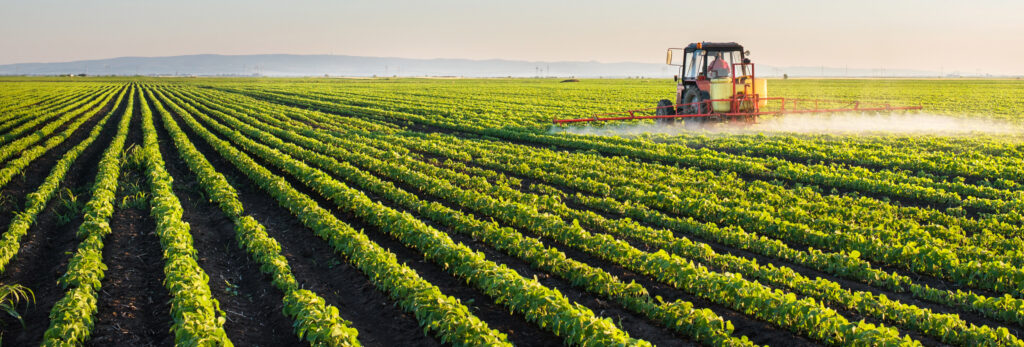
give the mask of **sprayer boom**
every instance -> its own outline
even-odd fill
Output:
[[[746,123],[754,123],[757,116],[810,113],[874,112],[887,112],[909,110],[920,110],[922,106],[894,106],[887,103],[814,99],[800,99],[779,97],[767,98],[757,98],[756,94],[749,98],[738,97],[738,98],[706,100],[692,103],[659,106],[651,108],[637,109],[619,112],[596,114],[589,118],[563,119],[554,119],[553,124],[562,124],[586,122],[652,119],[658,119],[701,118],[709,120],[728,121]],[[713,103],[723,102],[740,104],[744,103],[761,104],[768,101],[777,106],[770,109],[757,109],[747,112],[715,112],[671,114],[660,110],[713,110]],[[729,109],[739,109],[738,105]]]

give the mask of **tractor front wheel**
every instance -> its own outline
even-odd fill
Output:
[[[702,102],[710,99],[709,93],[701,91],[695,86],[688,86],[684,92],[683,103],[686,104],[683,108],[685,114],[707,114],[711,113],[711,108],[706,104]],[[699,129],[703,127],[703,123],[707,120],[707,117],[687,117],[685,120],[685,124],[688,129]]]
[[[673,107],[674,104],[671,100],[663,99],[657,102],[658,107],[655,114],[658,116],[675,115],[676,113],[675,107]],[[663,124],[671,124],[675,122],[676,118],[656,118],[656,123]]]

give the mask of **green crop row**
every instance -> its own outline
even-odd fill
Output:
[[[86,138],[66,152],[56,163],[42,183],[35,191],[27,196],[24,210],[16,214],[5,232],[0,238],[0,273],[6,270],[7,265],[19,252],[21,239],[35,222],[37,215],[44,210],[47,204],[57,190],[77,158],[99,135],[107,121],[117,112],[116,108],[108,111],[92,129]],[[81,123],[77,123],[62,134],[48,140],[46,147],[35,147],[24,154],[20,159],[27,158],[30,154],[37,153],[36,156],[62,142],[74,132]],[[17,163],[12,163],[0,171],[3,175]],[[125,91],[123,88],[118,97],[118,103],[124,97]]]
[[[785,180],[872,193],[954,207],[961,206],[986,211],[1008,212],[1020,207],[1001,200],[1020,194],[956,182],[937,181],[886,170],[871,171],[853,167],[798,164],[779,159],[747,157],[718,152],[706,149],[696,150],[685,147],[597,137],[588,140],[595,143],[607,142],[614,150],[607,153],[621,154],[617,147],[627,147],[634,151],[632,155],[639,158],[664,161],[671,164],[699,164],[715,170],[728,170],[751,176]],[[491,115],[470,114],[477,118],[458,114],[461,108],[442,107],[434,108],[430,105],[401,103],[388,107],[389,111],[380,110],[377,106],[380,102],[365,102],[351,101],[344,97],[311,97],[295,92],[278,92],[254,91],[248,90],[247,94],[309,108],[328,110],[345,114],[354,112],[366,116],[378,117],[391,122],[413,122],[455,131],[481,134],[516,140],[532,140],[532,137],[504,136],[509,132],[517,134],[527,134],[532,132],[505,126],[501,127],[477,123],[472,120],[489,118],[505,120]],[[561,134],[548,136],[575,138],[579,136]],[[591,146],[587,149],[606,151],[600,146]],[[557,144],[574,147],[571,141]],[[651,156],[650,151],[661,152]],[[336,101],[328,103],[323,100]]]
[[[166,104],[197,134],[213,147],[220,155],[232,163],[258,186],[272,196],[318,236],[328,241],[334,250],[343,255],[357,268],[364,272],[377,287],[386,292],[405,310],[414,314],[426,332],[433,332],[444,342],[460,346],[485,345],[510,345],[505,335],[489,328],[487,324],[472,314],[458,299],[442,294],[438,288],[423,279],[408,266],[398,263],[396,256],[370,241],[366,236],[340,221],[327,210],[320,207],[315,201],[293,189],[284,178],[275,175],[265,168],[261,167],[246,154],[234,148],[231,144],[216,137],[195,120],[188,112],[173,103]],[[166,100],[162,93],[156,92],[159,99]]]
[[[0,126],[0,133],[6,133],[11,129],[19,126],[29,121],[35,120],[47,114],[51,114],[55,115],[68,105],[78,104],[78,101],[89,99],[103,93],[103,91],[117,88],[114,86],[110,86],[98,91],[85,91],[77,89],[68,90],[61,94],[53,93],[50,97],[28,98],[24,98],[24,100],[31,100],[32,107],[25,107],[19,110],[3,113],[4,117]],[[19,100],[18,96],[11,99]]]
[[[985,344],[992,345],[1024,345],[1004,328],[992,329],[968,324],[954,314],[936,314],[928,310],[890,300],[883,295],[876,295],[868,291],[853,291],[844,289],[837,283],[821,278],[810,279],[786,267],[762,266],[746,258],[718,254],[705,244],[693,242],[683,237],[676,237],[670,231],[654,229],[629,220],[609,219],[590,211],[581,211],[570,208],[560,201],[549,197],[525,194],[511,188],[486,184],[478,190],[501,199],[540,206],[546,211],[568,220],[579,221],[580,225],[590,230],[599,231],[624,239],[631,239],[710,266],[725,271],[742,274],[746,278],[754,279],[807,296],[816,298],[826,303],[858,312],[864,315],[910,328],[941,339],[946,342],[967,345]],[[418,167],[424,174],[458,184],[464,189],[474,189],[474,183],[466,176],[440,169],[431,165],[407,162]],[[824,267],[836,266],[825,262]]]
[[[420,250],[426,258],[443,266],[454,275],[463,278],[499,303],[507,306],[511,312],[521,312],[528,319],[564,338],[569,343],[581,345],[597,344],[602,345],[608,344],[649,345],[646,341],[632,339],[612,323],[610,319],[596,317],[589,309],[573,303],[559,293],[541,285],[536,279],[525,279],[513,270],[485,259],[482,253],[473,251],[464,245],[455,243],[445,234],[408,215],[396,211],[371,200],[360,192],[347,187],[321,171],[270,148],[248,140],[197,112],[199,117],[244,148],[292,175],[316,191],[320,192],[343,210],[355,215],[387,232],[409,246]]]
[[[196,176],[199,183],[208,196],[235,225],[236,237],[238,242],[260,266],[261,271],[272,278],[273,285],[284,293],[283,301],[284,313],[293,319],[296,335],[315,346],[359,346],[358,332],[342,319],[337,308],[326,304],[325,300],[314,292],[300,288],[276,240],[268,236],[265,227],[251,216],[246,214],[235,190],[221,173],[217,172],[212,165],[195,147],[159,101],[154,100],[153,104],[182,159]]]
[[[247,134],[306,162],[315,163],[323,169],[388,199],[435,222],[450,227],[452,231],[468,234],[474,238],[526,261],[536,268],[553,273],[576,285],[621,303],[625,307],[640,313],[673,329],[710,345],[750,345],[748,340],[731,338],[732,325],[708,309],[694,309],[692,303],[680,300],[669,303],[655,302],[643,287],[635,283],[625,284],[604,271],[571,259],[556,249],[547,247],[538,239],[526,237],[512,229],[481,221],[471,216],[439,204],[429,203],[391,184],[380,180],[346,163],[327,158],[308,149],[313,148],[338,158],[353,159],[347,151],[279,128],[263,125],[274,137],[247,124],[259,124],[265,121],[272,122],[271,117],[260,119],[249,117],[242,121],[236,120],[219,111],[207,109],[211,113]],[[303,147],[281,141],[275,136],[283,136],[300,143]],[[369,157],[361,157],[363,166],[368,163],[384,164]],[[193,103],[209,104],[202,99],[196,98]],[[312,135],[313,131],[306,130],[306,134]]]
[[[778,176],[781,171],[807,178],[807,182],[840,187],[849,184],[872,191],[876,188],[884,190],[918,192],[926,194],[937,193],[931,197],[949,195],[943,191],[928,187],[913,186],[906,183],[897,184],[884,180],[862,179],[828,171],[808,171],[811,167],[781,162],[771,169],[761,163],[744,161],[738,158],[722,157],[710,151],[703,151],[698,155],[680,154],[678,148],[637,148],[626,140],[607,138],[596,139],[580,136],[550,135],[503,129],[482,129],[441,119],[364,107],[356,107],[341,105],[327,105],[323,102],[299,97],[274,99],[289,104],[300,104],[309,108],[329,110],[344,114],[355,114],[372,118],[389,120],[402,119],[456,131],[491,136],[513,141],[599,152],[684,165],[693,165],[741,173],[754,176],[763,175]],[[956,280],[968,285],[1016,294],[1021,288],[1019,284],[1024,276],[1024,271],[1009,264],[998,262],[982,262],[970,260],[960,260],[953,250],[908,241],[906,251],[900,248],[890,247],[878,240],[852,239],[850,235],[840,235],[846,238],[855,245],[861,245],[857,250],[874,260],[882,260],[895,263],[915,271]],[[960,198],[954,194],[947,197],[949,201],[961,202]],[[866,243],[878,243],[870,248]],[[816,245],[817,241],[808,244]]]
[[[912,283],[910,277],[887,273],[871,268],[870,264],[846,252],[827,253],[816,250],[798,251],[779,241],[746,232],[740,227],[720,228],[711,223],[699,223],[690,219],[685,220],[666,216],[647,207],[654,206],[677,214],[698,216],[690,202],[682,203],[677,199],[661,199],[645,191],[621,186],[614,189],[594,188],[593,181],[577,177],[585,161],[580,159],[574,160],[571,166],[564,162],[537,155],[520,153],[510,147],[477,149],[452,139],[422,139],[418,141],[393,137],[379,143],[399,144],[435,155],[453,159],[466,158],[476,164],[495,169],[506,170],[529,178],[573,188],[596,195],[588,196],[579,194],[566,197],[595,210],[628,215],[642,221],[672,228],[686,233],[775,258],[787,260],[825,272],[834,274],[898,292],[911,292],[924,299],[942,304],[978,312],[990,317],[1009,322],[1021,322],[1024,318],[1024,301],[1011,297],[986,297],[967,292],[953,292],[934,289]],[[702,198],[701,203],[713,204],[712,200]],[[605,165],[605,173],[610,174],[612,169]],[[614,199],[620,199],[629,203],[622,203]],[[665,236],[672,236],[667,232],[661,232]],[[603,196],[609,194],[612,198]]]
[[[153,115],[146,102],[140,102],[142,122],[145,175],[148,181],[149,191],[152,197],[150,215],[156,222],[155,232],[159,239],[164,258],[164,284],[171,296],[170,306],[173,323],[171,328],[175,336],[175,344],[180,346],[233,345],[222,328],[226,319],[208,285],[209,277],[197,262],[197,252],[193,245],[193,241],[188,224],[182,221],[183,210],[178,199],[172,189],[173,178],[167,173],[160,151],[156,130],[153,123]]]
[[[447,200],[452,199],[462,207],[478,211],[572,246],[585,250],[593,255],[610,260],[632,269],[652,276],[713,301],[732,306],[737,309],[821,340],[835,343],[858,340],[871,336],[879,341],[901,341],[895,329],[878,327],[863,323],[850,323],[833,311],[811,302],[769,290],[754,283],[747,282],[738,277],[717,274],[662,252],[652,254],[640,251],[622,242],[603,235],[592,235],[576,225],[564,225],[560,219],[556,220],[532,213],[517,204],[502,203],[482,195],[464,196],[471,192],[453,189],[444,193],[438,192],[437,196]],[[411,185],[428,189],[443,189],[442,182],[420,175],[420,182],[404,182]],[[901,340],[907,344],[913,340]]]
[[[11,156],[18,153],[23,149],[48,135],[62,125],[73,119],[79,118],[91,111],[94,107],[110,100],[111,96],[117,93],[116,89],[112,88],[103,92],[67,105],[62,108],[38,113],[34,115],[31,120],[13,129],[7,131],[0,135],[0,143],[5,144],[0,151],[0,161],[5,160]],[[47,124],[38,130],[27,133],[42,124]]]
[[[83,221],[77,230],[76,236],[81,240],[74,254],[69,261],[65,274],[57,281],[66,291],[65,295],[54,304],[49,314],[50,324],[44,335],[42,346],[79,346],[88,341],[92,333],[97,306],[97,299],[107,267],[103,261],[104,238],[111,233],[109,220],[114,210],[114,201],[121,169],[119,157],[125,145],[134,107],[135,91],[134,87],[128,96],[116,134],[104,152],[98,164],[98,170],[92,188],[91,197],[83,209]]]

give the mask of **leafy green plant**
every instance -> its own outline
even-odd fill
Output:
[[[458,345],[485,345],[506,346],[511,345],[504,334],[490,328],[457,299],[446,295],[407,266],[398,262],[394,255],[371,241],[364,235],[336,218],[310,198],[299,193],[282,178],[274,175],[227,142],[219,139],[202,126],[185,110],[170,102],[169,106],[191,128],[225,158],[231,162],[257,185],[271,195],[317,235],[327,241],[336,252],[348,259],[351,264],[365,273],[378,288],[388,293],[405,310],[414,314],[420,320],[425,332],[433,332],[443,341]],[[338,309],[324,304],[324,300],[308,290],[299,289],[291,274],[280,272],[286,263],[276,242],[267,238],[262,226],[249,216],[241,216],[242,209],[233,190],[219,188],[214,190],[207,189],[229,216],[235,218],[240,238],[246,234],[244,245],[249,252],[258,255],[264,270],[276,269],[274,284],[286,288],[285,314],[297,320],[295,328],[300,337],[315,343],[356,344],[355,333],[338,314]],[[168,112],[161,112],[164,121],[179,143],[188,143]],[[215,174],[215,178],[201,179],[200,182],[227,181],[223,175]],[[198,152],[190,147],[190,155],[185,155],[186,161],[192,162]],[[213,175],[207,162],[203,171]],[[161,92],[157,92],[158,97],[164,98]]]
[[[145,210],[149,208],[149,201],[150,203],[149,193],[145,191],[138,191],[131,194],[126,195],[122,196],[121,201],[119,205],[120,208],[131,208],[141,210]]]
[[[10,317],[15,318],[24,328],[24,321],[17,309],[20,303],[24,303],[26,310],[28,305],[35,302],[35,298],[34,294],[30,289],[18,284],[0,284],[0,311],[2,311]]]
[[[569,135],[549,126],[551,116],[581,117],[642,106],[662,97],[671,86],[653,81],[596,81],[567,87],[539,81],[321,81],[196,80],[69,84],[42,93],[38,82],[0,89],[0,186],[37,179],[24,173],[49,151],[70,146],[38,189],[21,197],[0,191],[0,210],[13,215],[11,224],[0,236],[0,273],[17,254],[21,241],[54,196],[60,224],[82,215],[78,247],[58,283],[67,293],[53,306],[43,346],[81,345],[89,340],[104,273],[103,240],[111,231],[108,218],[119,208],[145,209],[156,222],[162,253],[147,261],[164,261],[167,291],[173,295],[170,318],[176,344],[230,343],[222,330],[224,314],[211,293],[175,192],[214,202],[233,223],[236,242],[274,284],[296,337],[313,345],[359,345],[357,330],[318,294],[301,288],[276,240],[244,209],[232,185],[250,184],[272,197],[336,252],[321,263],[332,269],[345,264],[358,270],[441,342],[456,345],[505,345],[508,339],[474,315],[474,303],[449,296],[334,214],[333,207],[388,235],[518,315],[566,339],[567,344],[637,344],[613,321],[566,300],[561,293],[484,258],[475,248],[484,247],[617,305],[702,345],[750,345],[721,315],[684,300],[668,300],[649,294],[643,285],[614,277],[605,267],[569,257],[578,254],[679,291],[819,342],[838,345],[915,345],[915,337],[956,345],[1024,345],[1008,328],[1024,324],[1024,152],[1020,136],[868,136],[678,133],[612,137]],[[1024,89],[1018,81],[785,81],[776,81],[778,94],[790,97],[858,98],[924,105],[932,110],[1020,119]],[[68,168],[107,120],[92,112],[113,101],[123,122],[105,154],[87,204],[81,192],[60,188]],[[174,186],[160,152],[175,149],[197,180],[193,187]],[[131,115],[142,115],[143,143],[123,148]],[[225,178],[209,161],[235,168],[242,174]],[[328,208],[295,189],[293,183],[323,196]],[[223,292],[239,296],[238,279],[225,280]],[[65,142],[92,128],[81,146]],[[30,293],[18,293],[17,309],[28,305]],[[944,97],[967,86],[973,93],[955,98]],[[455,234],[475,241],[467,246],[452,241]],[[197,146],[215,151],[217,158],[205,158]],[[163,121],[162,139],[152,123],[154,117]],[[988,326],[967,322],[982,315]]]
[[[135,144],[130,144],[122,153],[120,159],[122,166],[128,169],[140,171],[145,170],[146,156],[145,150],[141,147]]]
[[[80,215],[85,204],[85,201],[79,201],[78,196],[71,188],[66,188],[58,194],[58,207],[55,212],[57,217],[57,225],[61,226],[69,223]]]
[[[13,210],[17,205],[17,198],[9,192],[3,191],[5,192],[0,192],[0,212],[7,212]]]
[[[813,164],[794,164],[778,160],[766,160],[735,157],[702,151],[697,156],[688,158],[686,162],[675,160],[682,151],[675,148],[661,147],[615,139],[607,140],[582,137],[537,135],[526,132],[489,129],[468,125],[461,119],[448,122],[459,115],[446,114],[454,117],[422,117],[424,112],[396,112],[384,111],[369,104],[354,106],[348,103],[336,103],[330,106],[314,101],[302,102],[331,112],[350,115],[355,114],[366,119],[373,118],[392,122],[396,119],[401,119],[454,131],[467,132],[496,137],[502,140],[586,151],[592,158],[601,155],[628,155],[655,162],[664,162],[681,166],[710,166],[715,169],[768,178],[775,186],[781,186],[793,181],[800,185],[806,183],[813,187],[800,191],[800,195],[807,191],[820,193],[820,185],[843,188],[844,190],[855,189],[846,196],[851,200],[858,202],[865,200],[859,196],[861,192],[889,194],[896,196],[903,194],[931,194],[930,201],[945,203],[956,203],[951,198],[958,194],[974,194],[990,198],[1013,195],[999,195],[1007,193],[967,185],[961,180],[946,182],[930,180],[923,176],[914,177],[895,171],[875,170],[871,172],[863,170]],[[624,164],[608,165],[608,161],[601,162],[586,157],[584,163],[599,163],[604,166],[593,170],[592,177],[587,168],[587,180],[582,182],[583,186],[572,185],[573,189],[585,189],[588,185],[594,189],[589,192],[603,196],[623,193],[617,186],[632,186],[634,182],[641,182],[637,190],[628,191],[634,194],[624,201],[635,203],[642,202],[639,207],[656,206],[660,209],[670,210],[675,214],[683,214],[697,218],[709,215],[716,219],[723,219],[730,212],[736,213],[736,217],[727,217],[730,224],[738,224],[755,222],[776,223],[789,220],[793,221],[781,225],[789,228],[772,225],[750,225],[749,230],[781,230],[789,234],[798,235],[791,230],[795,227],[803,229],[803,225],[794,223],[803,223],[812,227],[800,231],[818,232],[814,221],[809,219],[817,216],[809,213],[807,217],[793,213],[779,215],[774,218],[764,218],[758,210],[753,209],[758,200],[750,197],[737,196],[738,204],[729,203],[716,206],[718,199],[712,195],[702,198],[691,198],[681,193],[678,198],[666,193],[681,191],[687,194],[697,194],[697,190],[681,189],[664,186],[657,180],[646,177],[631,177],[633,172],[645,173],[645,168]],[[954,316],[933,315],[929,312],[907,305],[900,306],[884,297],[876,297],[859,292],[853,295],[839,293],[839,298],[827,298],[832,302],[838,300],[847,302],[847,308],[852,303],[867,302],[871,305],[881,304],[882,309],[873,312],[876,316],[885,317],[928,332],[933,335],[964,343],[975,341],[998,341],[1014,343],[1007,339],[1003,330],[993,330],[987,327],[974,328],[965,325]],[[794,261],[813,267],[815,263],[821,263],[821,269],[828,271],[841,271],[840,275],[861,276],[856,278],[863,281],[872,281],[876,285],[891,288],[897,291],[918,291],[908,284],[909,278],[905,276],[894,275],[872,269],[867,262],[854,255],[859,253],[871,256],[875,261],[879,258],[877,253],[863,253],[872,250],[882,250],[894,252],[901,248],[881,243],[877,243],[868,247],[850,247],[851,241],[830,248],[837,251],[827,254],[820,254],[816,250],[812,252],[798,251],[787,247],[780,249],[779,243],[769,244],[776,248],[765,247],[762,252],[781,250]],[[561,153],[542,158],[533,153],[518,152],[508,156],[511,160],[504,162],[489,161],[496,167],[517,169],[518,175],[529,175],[539,172],[551,171],[552,175],[537,178],[566,185],[558,176],[575,174],[581,170],[580,158],[565,159],[565,155]],[[780,276],[760,274],[756,265],[742,259],[730,260],[734,265],[718,261],[729,258],[710,254],[698,247],[688,251],[681,251],[680,241],[669,238],[664,239],[666,243],[645,236],[642,240],[646,243],[658,244],[675,253],[702,260],[709,255],[719,267],[736,266],[736,271],[744,270],[745,276],[749,275],[762,280],[778,284],[778,279],[787,277],[782,270],[773,270],[765,274],[776,272]],[[452,159],[467,160],[488,156],[488,151],[502,152],[516,147],[502,141],[489,142],[486,149],[470,155],[464,152],[469,146],[461,142],[456,146],[451,146],[452,139],[439,140],[435,138],[418,150],[438,150],[432,155],[452,155]],[[996,263],[994,267],[979,269],[964,267],[960,270],[953,270],[954,278],[970,274],[975,277],[980,274],[989,275],[1005,284],[1007,289],[1014,288],[1008,283],[1017,282],[1017,272],[1010,267]],[[913,270],[926,272],[937,270],[926,266],[930,264],[956,263],[949,253],[933,252],[928,255],[936,258],[929,259],[913,259],[907,255],[886,257],[884,262],[917,262],[911,266]],[[409,144],[416,136],[408,136],[409,142],[404,142],[404,137],[390,137],[380,136],[385,143],[374,142],[374,146],[379,146],[388,150],[383,153],[374,153],[373,156],[380,158],[391,158],[396,153],[402,153],[415,146]],[[329,169],[333,164],[321,158],[298,154],[288,146],[269,139],[265,134],[249,133],[252,138],[265,141],[273,147],[296,156],[305,162]],[[981,301],[975,301],[976,305],[958,303],[944,299],[937,299],[941,304],[954,305],[970,310],[979,310],[988,314],[1013,313],[1013,306],[998,310],[989,304],[985,304]],[[640,210],[630,217],[651,216],[646,223],[664,222],[668,225],[685,226],[687,231],[710,227],[685,224],[689,222],[655,218],[656,210]],[[827,282],[809,281],[798,276],[795,283],[781,283],[787,287],[802,287],[806,285],[808,289],[818,287],[812,292],[833,291]],[[270,99],[286,103],[293,104],[304,97],[294,93],[266,93],[258,92],[260,98]],[[1006,209],[1014,206],[998,201],[967,200],[966,205],[995,209]],[[335,150],[320,143],[307,142],[292,137],[288,138],[306,149],[327,153]],[[204,109],[197,113],[214,113],[220,121],[229,122],[232,128],[246,132],[244,126],[217,112]],[[413,187],[436,187],[442,184],[423,178],[404,182]],[[719,231],[711,228],[701,237],[712,237],[714,232],[723,233],[722,237],[737,237],[739,230],[730,228]],[[489,190],[485,192],[507,201],[514,201],[518,197],[506,195],[506,190]],[[614,234],[627,239],[635,233],[636,226],[616,223],[628,232]],[[449,200],[460,194],[456,191],[439,193],[435,196],[459,204],[459,200]],[[356,147],[369,141],[366,137],[352,142],[345,142],[341,147],[345,148]],[[268,117],[246,118],[242,123],[257,124],[262,121],[269,122],[274,121]],[[592,219],[593,223],[587,227],[609,232],[616,229],[601,229],[601,223],[610,223],[599,219]],[[879,327],[853,323],[853,331],[871,330]],[[911,253],[925,253],[919,250],[925,244],[922,243],[908,243]],[[580,212],[562,208],[560,215],[566,220]],[[514,224],[525,217],[521,213],[503,220]],[[396,172],[395,168],[377,170],[377,174],[388,176]],[[861,234],[869,235],[867,228],[862,231],[857,229],[851,230],[850,236]],[[477,182],[467,182],[464,187],[475,189],[482,186]],[[342,131],[341,138],[348,139],[354,137],[353,132]],[[539,204],[538,209],[561,208],[557,205]],[[341,127],[348,126],[332,119],[323,119],[324,123],[335,123]],[[757,236],[746,236],[752,245],[758,245]],[[895,316],[886,310],[895,310],[897,306],[904,314]],[[307,134],[313,133],[299,127],[288,130]],[[937,294],[930,288],[921,292],[920,296]],[[845,187],[842,179],[860,181]],[[537,198],[529,197],[526,204],[537,205]],[[758,193],[769,187],[762,185],[754,185]],[[195,103],[200,104],[207,103],[205,97],[199,97]],[[888,196],[882,196],[878,201],[888,205]],[[484,200],[478,196],[464,200],[476,202]],[[419,170],[429,172],[428,176],[439,175],[435,172],[424,168]],[[717,177],[715,172],[701,172],[702,175]],[[499,175],[483,175],[500,182]],[[949,332],[958,330],[965,333],[957,336]],[[827,240],[823,232],[816,240]],[[486,212],[487,215],[501,215],[501,212]],[[914,185],[909,193],[905,192],[907,185]],[[841,226],[831,225],[825,230],[831,230]],[[831,175],[838,176],[834,179],[821,179]],[[896,188],[889,181],[901,182]],[[827,235],[834,238],[841,238],[845,235]],[[721,189],[717,181],[711,187]],[[456,181],[454,177],[445,177],[445,180]],[[403,142],[401,146],[389,145],[397,142]],[[848,331],[849,336],[862,335]],[[230,139],[236,135],[224,133]],[[594,255],[601,256],[608,251],[603,249],[601,254]],[[784,168],[777,173],[770,170]],[[802,202],[798,200],[786,204],[794,204]],[[289,136],[287,131],[278,136]],[[596,210],[598,205],[587,205]],[[831,213],[837,214],[842,211],[838,209]],[[413,162],[405,158],[398,161]],[[536,225],[539,221],[527,222]],[[346,156],[345,161],[354,160]],[[795,172],[797,176],[786,176]],[[913,232],[914,237],[922,234]],[[723,160],[718,157],[725,157],[730,160]],[[914,193],[913,189],[918,189],[919,193]],[[895,232],[892,237],[900,237]],[[534,165],[533,160],[541,161]],[[841,208],[842,204],[832,205]],[[876,309],[870,308],[863,308],[870,311]],[[833,222],[830,218],[824,222]],[[876,234],[878,230],[869,230]],[[745,270],[749,265],[752,270]],[[331,173],[335,175],[341,175],[337,172]],[[646,185],[649,182],[659,183]],[[1009,297],[1004,300],[1015,300]],[[473,174],[482,175],[478,171]],[[582,217],[590,216],[583,213]],[[465,206],[471,209],[475,206]],[[549,226],[554,227],[554,221]],[[544,200],[549,202],[557,200]]]
[[[35,222],[37,215],[43,211],[52,197],[57,193],[61,183],[80,154],[99,137],[100,133],[108,120],[116,113],[116,109],[111,109],[92,127],[87,137],[69,150],[57,161],[41,184],[34,192],[27,195],[24,209],[16,213],[9,225],[6,232],[0,236],[0,272],[4,271],[9,263],[19,251],[21,246],[20,239],[27,234],[30,228]],[[71,135],[80,125],[90,117],[79,117],[75,122],[59,135],[48,138],[46,146],[36,146],[26,151],[19,157],[0,170],[0,186],[7,183],[6,173],[19,170],[37,157],[61,143]],[[118,99],[125,95],[123,88]]]
[[[239,294],[239,286],[225,279],[226,280],[223,280],[225,284],[225,289],[224,289],[226,293],[232,296],[238,296]]]

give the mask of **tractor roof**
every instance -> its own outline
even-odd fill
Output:
[[[743,47],[735,42],[701,42],[700,45],[703,50],[711,52],[720,51],[718,52],[727,51],[743,51]],[[698,43],[692,43],[685,47],[684,52],[692,52],[698,49]]]

